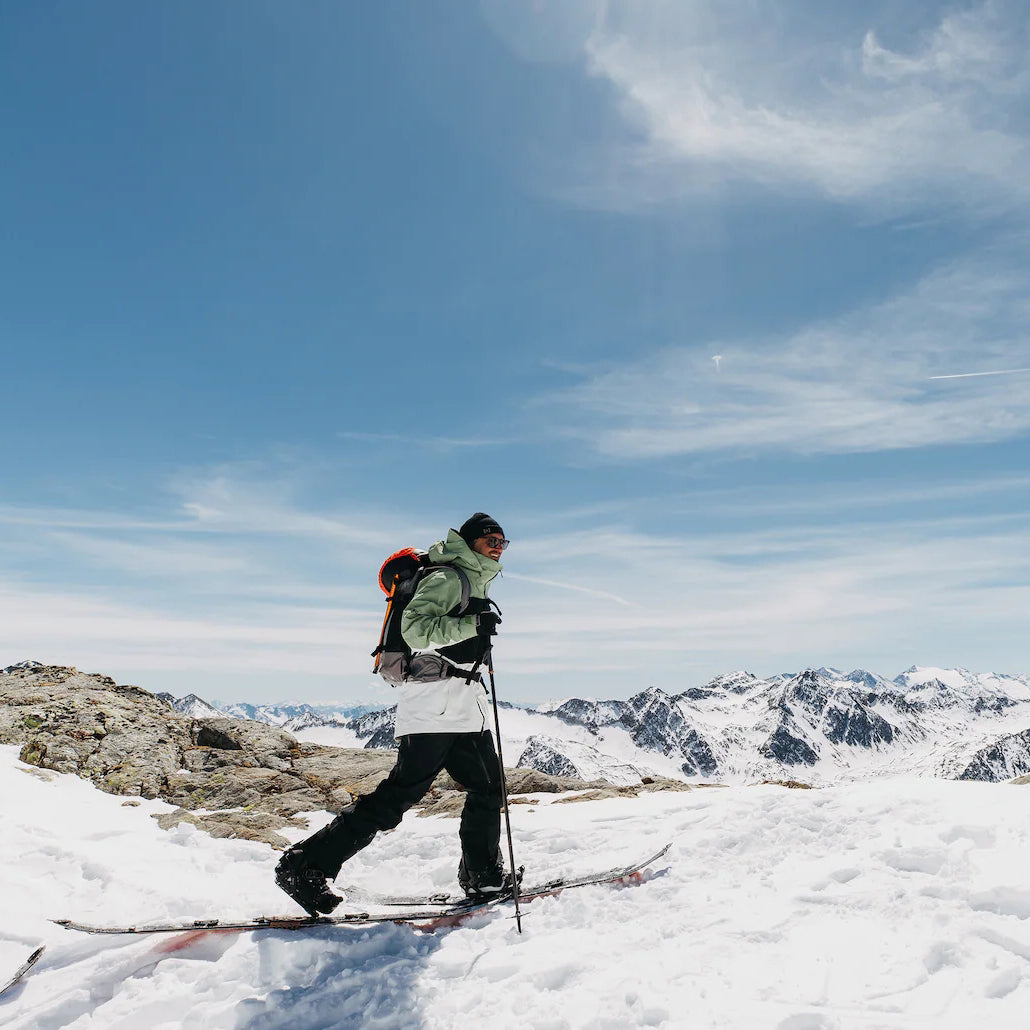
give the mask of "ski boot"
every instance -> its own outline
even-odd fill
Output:
[[[464,858],[459,863],[458,876],[459,884],[469,900],[479,901],[501,896],[511,895],[514,891],[516,879],[500,862],[487,870],[477,871],[467,869]],[[517,882],[521,883],[523,871],[520,867],[517,873]]]
[[[329,914],[344,900],[329,889],[326,874],[307,864],[301,851],[297,848],[291,848],[285,852],[276,867],[275,874],[276,884],[312,917]]]

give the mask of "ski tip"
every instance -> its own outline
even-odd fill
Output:
[[[673,845],[673,842],[668,842],[661,850],[657,852],[655,856],[645,864],[649,865],[665,857],[671,849]]]
[[[40,945],[31,954],[8,981],[0,986],[0,994],[1,996],[21,983],[24,977],[35,964],[41,956],[45,950],[45,945]]]

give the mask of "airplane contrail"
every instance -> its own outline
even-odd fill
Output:
[[[1030,372],[1030,368],[1022,368],[1024,369],[1004,370],[983,372],[945,375],[933,376],[928,378],[935,380],[987,376],[1023,373]]]

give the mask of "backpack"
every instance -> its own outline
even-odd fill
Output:
[[[426,551],[413,548],[405,548],[389,556],[380,568],[379,585],[387,596],[384,620],[378,646],[371,654],[375,660],[372,672],[395,686],[409,681],[412,651],[403,638],[401,632],[401,616],[425,575],[440,568],[458,576],[461,589],[461,600],[451,614],[461,617],[469,606],[471,589],[467,575],[459,568],[449,564],[432,564]]]

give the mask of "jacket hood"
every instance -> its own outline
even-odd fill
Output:
[[[478,579],[484,587],[501,571],[502,565],[491,558],[473,551],[456,530],[450,529],[446,538],[433,544],[428,551],[430,561],[435,564],[456,564],[469,574],[471,579]]]

